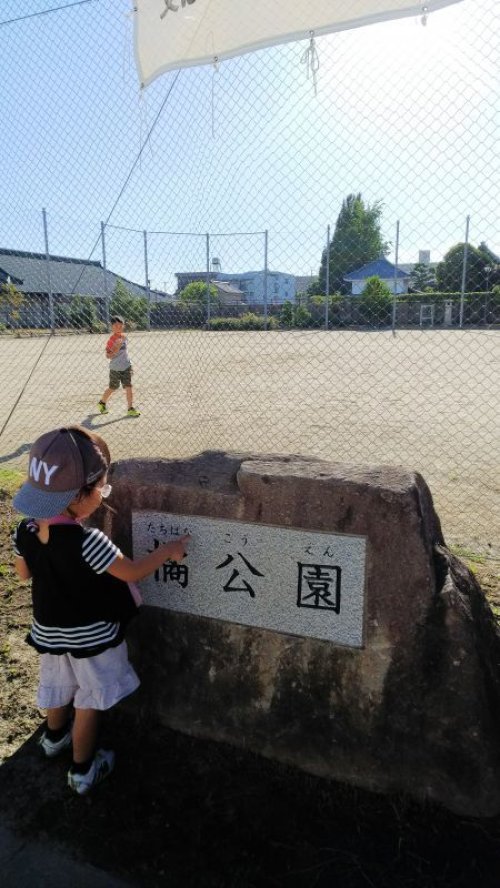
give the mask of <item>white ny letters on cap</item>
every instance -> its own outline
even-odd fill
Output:
[[[49,468],[48,464],[44,460],[39,460],[35,457],[33,457],[30,462],[29,475],[31,477],[38,483],[40,480],[40,474],[43,467],[45,477],[44,484],[49,487],[51,475],[60,467],[57,465],[53,465]]]

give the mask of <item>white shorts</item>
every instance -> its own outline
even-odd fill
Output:
[[[40,656],[40,679],[37,697],[37,705],[43,709],[60,707],[73,702],[75,708],[80,709],[106,710],[137,689],[140,683],[139,679],[128,659],[127,645],[124,640],[118,647],[108,649],[99,655],[87,658],[75,658],[69,653],[58,655],[45,653]]]

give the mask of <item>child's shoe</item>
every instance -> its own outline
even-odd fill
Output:
[[[71,745],[72,740],[71,731],[71,727],[69,727],[67,733],[57,741],[54,741],[48,738],[45,731],[37,742],[46,757],[51,758],[55,757],[61,753],[66,748]]]
[[[101,400],[101,401],[98,402],[98,409],[100,414],[105,414],[109,413],[109,411],[105,402]]]
[[[96,753],[93,762],[86,774],[73,773],[71,769],[68,773],[68,786],[79,795],[85,795],[95,786],[106,778],[113,770],[115,758],[114,751],[99,749]]]
[[[139,410],[134,407],[130,407],[127,411],[127,416],[132,417],[137,417],[141,415]]]

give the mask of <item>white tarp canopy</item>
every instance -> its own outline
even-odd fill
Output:
[[[312,32],[316,35],[353,28],[372,23],[412,15],[424,15],[461,0],[430,0],[426,3],[416,3],[412,0],[134,0],[136,58],[141,84],[145,86],[161,73],[173,69],[209,63],[242,54],[259,48],[309,37]]]

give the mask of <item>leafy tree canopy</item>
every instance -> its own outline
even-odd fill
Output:
[[[410,274],[410,286],[413,291],[422,292],[433,286],[435,282],[435,272],[427,264],[418,262],[413,268]]]
[[[365,301],[371,299],[380,301],[384,303],[393,299],[393,295],[389,287],[381,278],[376,275],[374,275],[366,279],[365,286],[360,297]]]
[[[24,302],[24,294],[16,288],[14,284],[10,283],[5,283],[0,286],[0,306],[3,305],[7,308],[7,316],[10,323],[14,323],[18,321],[20,316],[20,309]]]
[[[370,262],[387,255],[390,246],[381,238],[380,221],[383,207],[380,200],[371,205],[364,202],[361,193],[348,195],[342,204],[330,245],[329,278],[329,292],[339,291],[345,293],[349,292],[349,286],[343,279],[344,275]],[[321,265],[319,273],[319,292],[325,293],[326,283],[326,247],[322,254]]]
[[[387,284],[379,277],[375,275],[367,278],[360,300],[362,314],[368,322],[374,326],[388,323],[390,318],[391,307],[393,300],[393,294]]]
[[[118,279],[113,292],[110,304],[110,315],[117,314],[123,316],[130,326],[140,329],[144,329],[147,327],[148,311],[148,303],[146,298],[134,296],[120,279]]]
[[[207,300],[207,283],[203,281],[195,281],[186,285],[179,294],[179,299],[182,303],[206,304]],[[217,290],[214,285],[209,285],[210,299],[211,304],[217,304],[219,300]]]
[[[98,322],[97,310],[95,300],[89,296],[75,295],[71,300],[68,312],[68,319],[71,326],[77,328],[86,328],[89,330],[95,330]]]
[[[465,243],[458,243],[449,250],[437,267],[436,272],[437,283],[439,289],[448,292],[457,292],[461,291],[464,262]],[[492,267],[488,254],[483,252],[481,248],[477,248],[469,244],[467,250],[467,255],[465,285],[465,290],[469,292],[477,292],[486,290],[488,283],[488,274],[484,269]]]

